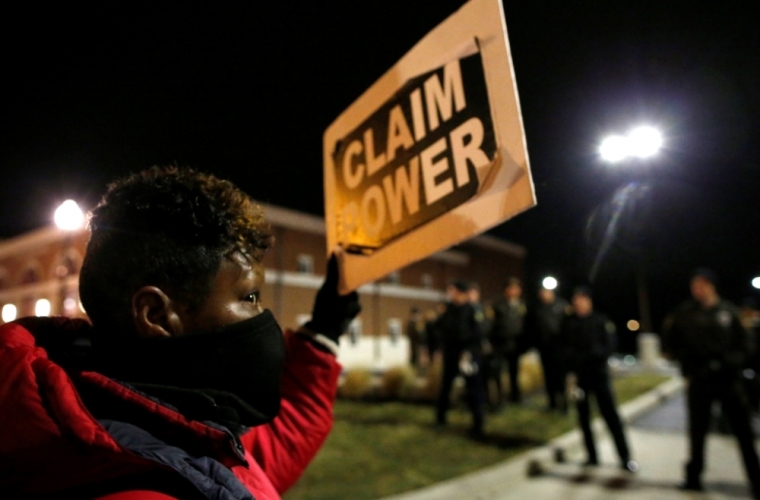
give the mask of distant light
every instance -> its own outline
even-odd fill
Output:
[[[542,284],[543,288],[547,289],[548,290],[552,290],[556,289],[558,285],[558,281],[553,277],[552,276],[548,276],[543,279]]]
[[[619,136],[610,136],[602,142],[599,150],[601,157],[606,161],[614,163],[623,160],[629,153],[629,146],[628,141],[625,137]]]
[[[69,311],[74,310],[77,306],[77,300],[73,298],[69,297],[64,300],[63,305],[65,310]]]
[[[66,200],[57,208],[54,214],[55,225],[61,229],[72,231],[82,228],[84,224],[84,214],[76,202],[72,200]]]
[[[640,323],[637,321],[633,319],[632,319],[627,322],[627,328],[631,331],[638,331],[640,327]]]
[[[636,128],[629,132],[627,136],[616,135],[610,136],[603,140],[599,149],[599,153],[603,160],[613,163],[618,162],[628,157],[632,156],[642,158],[647,158],[656,154],[660,149],[663,143],[662,134],[656,129],[649,126],[642,126]]]
[[[647,126],[643,126],[637,128],[630,132],[628,137],[629,147],[629,154],[642,158],[650,157],[658,152],[662,144],[662,138],[660,132],[653,128]]]
[[[49,316],[51,311],[51,304],[49,300],[45,299],[38,299],[35,304],[35,316]]]
[[[634,356],[629,354],[624,356],[623,361],[627,366],[632,366],[635,364],[635,360],[636,361]]]
[[[760,289],[760,276],[752,279],[751,283],[754,288],[759,289]]]
[[[10,322],[16,319],[17,313],[17,307],[13,304],[5,304],[2,309],[1,317],[4,322]]]

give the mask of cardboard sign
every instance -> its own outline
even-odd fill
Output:
[[[497,0],[472,0],[432,31],[353,104],[324,132],[324,171],[328,252],[338,251],[341,268],[341,290],[345,292],[480,233],[534,205],[535,201],[501,3]]]

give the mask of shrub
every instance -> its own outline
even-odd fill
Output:
[[[417,387],[416,383],[417,379],[416,371],[410,366],[403,365],[390,368],[383,373],[380,382],[380,393],[383,398],[394,398],[408,399],[413,398],[417,392]]]
[[[339,388],[339,395],[346,398],[355,399],[363,398],[369,396],[373,390],[373,375],[369,370],[363,369],[353,369],[345,374],[343,381]]]

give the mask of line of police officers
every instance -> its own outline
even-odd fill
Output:
[[[449,287],[450,302],[435,325],[443,353],[443,380],[436,410],[437,425],[445,425],[452,382],[458,374],[464,375],[468,392],[468,403],[473,419],[472,434],[483,436],[484,404],[488,403],[493,411],[502,406],[501,372],[506,364],[510,377],[510,400],[520,402],[519,377],[519,356],[534,346],[539,351],[543,367],[550,408],[565,411],[567,407],[566,395],[574,396],[587,453],[587,465],[598,464],[598,458],[590,424],[589,396],[593,395],[613,438],[623,470],[638,471],[638,464],[633,461],[611,388],[607,361],[613,350],[614,326],[604,315],[594,311],[591,290],[580,286],[573,291],[572,306],[544,287],[539,290],[537,305],[529,310],[522,299],[520,281],[512,277],[506,284],[503,296],[492,305],[492,314],[485,314],[473,285],[459,281]],[[760,466],[754,444],[754,434],[750,422],[751,409],[744,372],[751,362],[760,360],[760,356],[753,356],[749,333],[740,320],[738,308],[717,294],[715,273],[706,269],[699,269],[693,273],[690,284],[692,297],[669,315],[663,326],[663,346],[665,354],[679,361],[688,384],[687,395],[688,402],[690,454],[682,489],[702,490],[701,475],[704,465],[705,436],[709,428],[713,401],[719,401],[739,444],[748,478],[755,496],[760,492]],[[495,398],[491,389],[493,384],[496,388]]]
[[[504,296],[493,304],[489,322],[480,304],[478,289],[468,282],[456,281],[448,289],[449,301],[445,310],[436,323],[443,355],[443,377],[436,408],[436,424],[445,427],[453,380],[460,374],[464,376],[467,392],[467,402],[472,415],[471,435],[483,437],[484,405],[487,400],[493,411],[502,407],[501,374],[505,365],[509,371],[510,400],[518,403],[521,399],[519,384],[519,358],[529,347],[538,347],[543,365],[550,408],[566,410],[565,379],[569,372],[583,396],[576,403],[588,455],[587,465],[597,465],[598,459],[591,429],[588,395],[593,394],[613,436],[623,468],[635,472],[639,465],[632,460],[610,386],[607,361],[612,352],[613,325],[602,315],[594,312],[589,288],[579,288],[574,291],[572,308],[550,290],[544,289],[539,294],[539,305],[529,312],[523,300],[520,280],[511,277],[504,288]],[[490,389],[496,385],[495,398]]]

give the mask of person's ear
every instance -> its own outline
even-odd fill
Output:
[[[136,291],[132,297],[132,316],[137,334],[141,337],[164,337],[181,335],[184,331],[184,326],[181,318],[177,310],[177,303],[174,301],[159,288],[154,286],[145,286]]]

